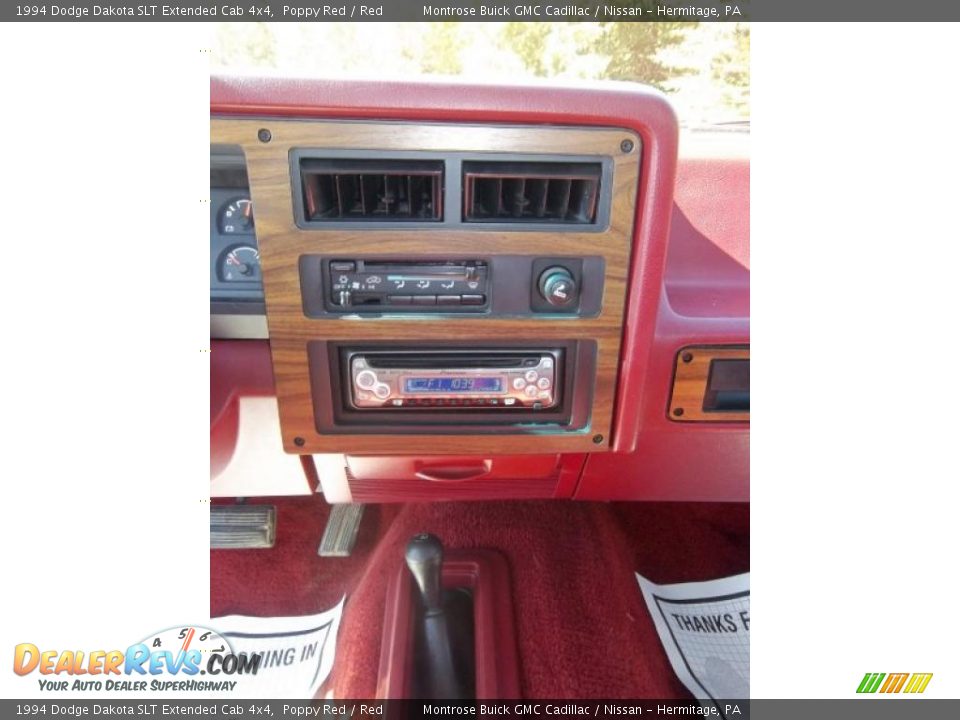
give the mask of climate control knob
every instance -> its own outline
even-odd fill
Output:
[[[549,304],[559,307],[569,307],[577,302],[579,295],[579,289],[576,281],[568,269],[559,266],[555,266],[546,269],[540,276],[538,285],[540,293]]]

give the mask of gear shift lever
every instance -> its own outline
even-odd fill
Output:
[[[413,537],[408,543],[405,554],[406,563],[418,586],[427,616],[443,612],[441,574],[442,576],[443,548],[441,542],[436,536],[424,532]]]
[[[443,548],[439,539],[431,534],[422,533],[415,536],[408,543],[405,554],[406,563],[418,586],[424,611],[420,624],[422,641],[421,649],[425,670],[421,690],[430,699],[461,699],[463,695],[462,684],[458,678],[443,597],[442,581]]]

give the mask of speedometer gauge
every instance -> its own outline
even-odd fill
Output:
[[[218,275],[221,280],[228,282],[261,282],[261,274],[259,253],[256,247],[240,245],[228,249],[222,256],[218,266]]]
[[[251,199],[243,197],[238,197],[229,201],[222,209],[220,215],[220,233],[225,234],[250,234],[254,232],[254,223]]]

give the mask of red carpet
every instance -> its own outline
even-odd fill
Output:
[[[664,698],[688,696],[668,665],[634,577],[636,570],[658,583],[710,579],[749,570],[749,508],[745,505],[705,504],[608,504],[553,501],[413,504],[401,506],[368,506],[356,552],[350,559],[321,559],[315,556],[327,510],[317,498],[278,499],[279,524],[277,545],[272,551],[220,551],[211,553],[211,604],[213,613],[304,614],[328,608],[348,592],[332,684],[336,696],[366,698],[375,696],[386,584],[402,561],[403,548],[411,535],[423,531],[436,533],[448,547],[492,547],[505,554],[511,569],[523,691],[525,698],[649,697]]]
[[[320,495],[296,497],[258,498],[250,503],[271,504],[277,506],[277,535],[274,548],[267,550],[210,550],[211,581],[210,585],[211,617],[233,614],[260,616],[301,615],[318,613],[335,605],[354,584],[381,533],[381,526],[388,524],[397,509],[390,506],[368,506],[365,510],[354,554],[347,558],[321,558],[317,554],[330,507]]]

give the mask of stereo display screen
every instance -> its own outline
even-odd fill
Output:
[[[404,393],[436,393],[503,392],[503,379],[498,377],[406,377],[404,381]]]

